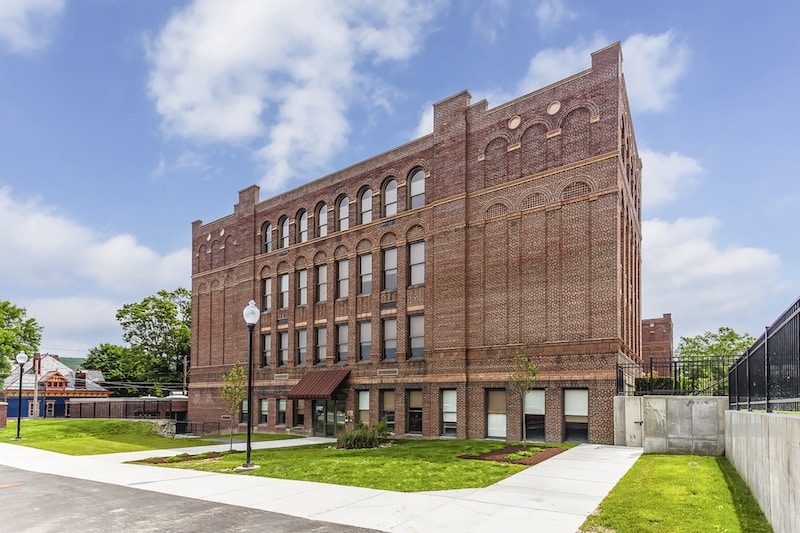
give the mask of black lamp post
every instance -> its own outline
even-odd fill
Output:
[[[16,361],[18,362],[20,371],[19,380],[18,410],[17,423],[17,432],[15,440],[21,440],[20,433],[21,416],[22,408],[22,385],[24,365],[28,361],[28,356],[24,353],[20,352],[16,357]]]
[[[253,376],[253,330],[260,317],[261,312],[252,299],[243,310],[243,316],[248,329],[248,368],[247,401],[247,415],[246,456],[246,461],[242,466],[237,468],[237,470],[250,470],[259,468],[259,466],[251,463],[251,442],[252,420],[252,398]]]

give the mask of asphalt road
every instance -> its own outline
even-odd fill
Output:
[[[229,532],[308,532],[323,533],[368,532],[372,530],[357,528],[252,509],[77,479],[25,471],[0,465],[0,531],[20,533],[100,533],[114,532],[122,533],[156,532],[160,533]]]

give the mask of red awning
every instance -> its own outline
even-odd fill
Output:
[[[332,395],[335,391],[348,376],[351,370],[347,369],[336,369],[338,370],[314,371],[306,373],[287,395],[287,399],[330,399]]]

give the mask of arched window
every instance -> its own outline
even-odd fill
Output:
[[[425,203],[425,172],[421,169],[417,169],[412,174],[409,180],[409,208],[412,209],[422,207]]]
[[[322,237],[327,236],[328,220],[328,207],[326,203],[321,203],[318,207],[315,214],[315,237]]]
[[[397,179],[391,178],[384,184],[382,197],[383,199],[383,216],[391,216],[397,214]]]
[[[269,222],[265,222],[262,226],[261,230],[262,234],[262,239],[261,252],[264,253],[271,252],[273,249],[272,232],[272,226]]]
[[[289,246],[289,221],[288,217],[283,216],[279,221],[279,225],[278,248],[284,248]]]
[[[349,200],[347,196],[342,196],[338,201],[336,206],[336,210],[337,230],[341,231],[349,229]]]
[[[297,242],[303,243],[308,241],[308,214],[305,210],[301,210],[298,214],[296,222],[297,228]]]
[[[359,224],[365,224],[372,221],[372,191],[370,188],[366,188],[359,194]]]
[[[569,185],[565,188],[562,194],[562,200],[566,200],[582,196],[589,193],[590,191],[589,185],[585,182],[581,181],[575,181]]]

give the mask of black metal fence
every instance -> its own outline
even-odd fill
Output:
[[[618,365],[617,391],[618,395],[684,395],[728,396],[728,368],[735,359],[736,355],[715,357],[703,357],[687,359],[664,359],[650,358],[649,372],[645,372],[639,364]],[[630,386],[632,376],[633,387]]]
[[[775,410],[800,411],[800,298],[766,329],[764,333],[731,367],[729,371],[730,390],[729,405],[731,409],[764,410],[768,412]]]

